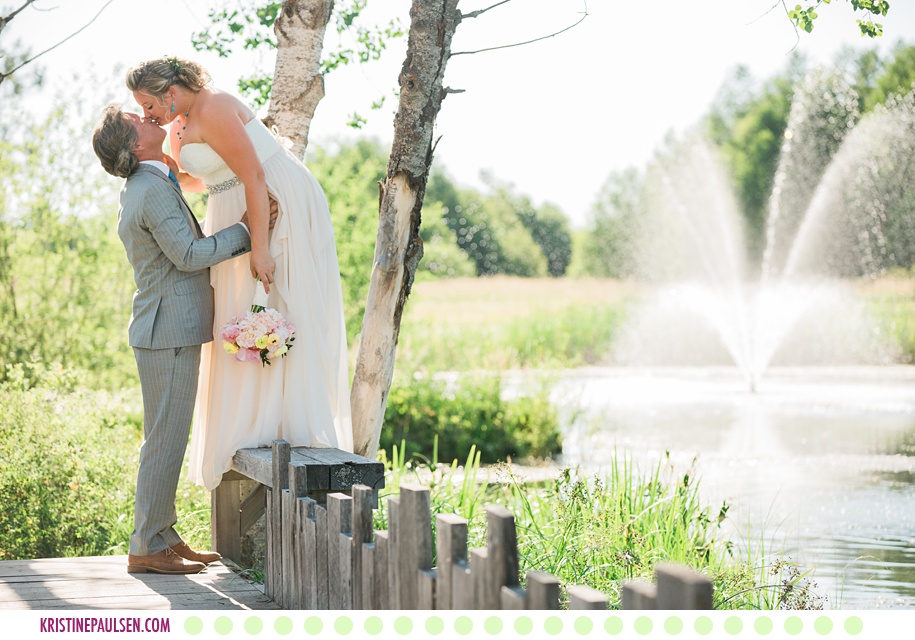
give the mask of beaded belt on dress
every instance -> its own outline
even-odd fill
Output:
[[[237,176],[223,182],[211,185],[206,185],[208,193],[212,195],[226,191],[242,183]]]

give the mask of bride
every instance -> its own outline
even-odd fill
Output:
[[[190,454],[190,479],[212,491],[219,483],[237,449],[270,445],[278,437],[296,446],[334,447],[348,451],[353,449],[347,365],[347,351],[340,277],[328,205],[322,189],[308,169],[256,118],[254,112],[234,97],[209,86],[209,76],[199,64],[174,56],[145,61],[127,72],[127,85],[147,117],[161,124],[171,123],[170,140],[180,186],[187,191],[209,191],[204,231],[207,236],[238,222],[247,209],[253,251],[210,269],[215,296],[215,332],[230,319],[250,309],[258,276],[268,292],[267,306],[279,310],[296,328],[295,348],[268,367],[238,361],[224,352],[218,342],[203,346]],[[279,204],[279,214],[272,232],[268,232],[268,192]]]

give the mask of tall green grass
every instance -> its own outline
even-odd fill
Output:
[[[677,472],[666,458],[646,473],[634,467],[626,457],[616,455],[608,463],[609,473],[603,477],[582,478],[576,470],[564,469],[554,481],[525,482],[515,476],[510,466],[490,470],[488,481],[482,478],[479,453],[472,447],[463,466],[435,464],[435,454],[429,462],[409,461],[402,447],[393,447],[391,459],[387,463],[387,486],[381,498],[397,493],[403,482],[418,482],[430,488],[433,514],[454,513],[468,520],[468,547],[485,546],[485,504],[502,504],[515,515],[521,578],[534,569],[558,576],[564,586],[587,585],[606,593],[613,608],[620,606],[620,589],[624,581],[635,578],[649,579],[658,562],[675,562],[688,565],[708,576],[714,584],[714,607],[728,609],[820,608],[823,600],[814,592],[808,575],[786,560],[764,556],[760,546],[748,547],[741,554],[723,534],[729,505],[712,509],[701,502],[698,481],[689,470]],[[387,527],[384,499],[376,518],[378,527]]]

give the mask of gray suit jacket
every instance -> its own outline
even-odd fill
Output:
[[[185,200],[166,175],[152,165],[140,164],[137,170],[128,177],[120,194],[118,222],[118,233],[125,247],[128,259],[132,266],[137,287],[133,300],[133,313],[129,326],[129,342],[131,346],[152,349],[174,348],[201,344],[213,340],[214,305],[208,267],[250,251],[250,236],[242,225],[236,224],[208,237],[204,237]]]

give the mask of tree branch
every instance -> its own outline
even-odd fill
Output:
[[[4,29],[7,24],[19,13],[37,0],[26,0],[24,4],[20,8],[15,10],[10,14],[6,16],[0,17],[0,33]]]
[[[582,17],[576,22],[561,30],[554,33],[523,42],[486,48],[480,50],[455,52],[451,53],[451,56],[476,54],[477,53],[501,49],[526,45],[556,36],[575,27],[588,17],[587,6],[583,0],[585,7]]]
[[[26,65],[43,55],[55,49],[88,28],[114,0],[108,0],[91,20],[78,30],[51,47],[27,59],[11,70],[5,73],[0,73],[0,85],[7,78]],[[18,10],[20,11],[36,0],[27,0],[27,4]],[[18,11],[7,18],[2,19],[8,22]]]
[[[484,13],[488,11],[501,5],[511,1],[512,0],[502,0],[502,1],[484,9],[473,11],[467,14],[461,14],[461,19],[471,18],[475,18]]]

